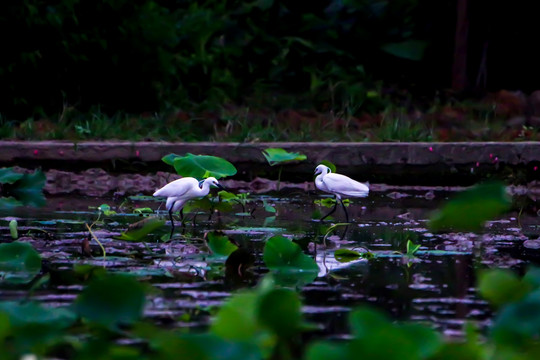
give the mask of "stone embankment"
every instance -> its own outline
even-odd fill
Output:
[[[20,141],[0,141],[0,167],[17,166],[26,169],[42,168],[47,174],[48,181],[66,192],[87,188],[89,184],[94,184],[96,194],[116,189],[122,192],[137,187],[152,189],[173,178],[173,169],[161,161],[162,157],[170,153],[183,154],[188,153],[220,156],[231,162],[240,170],[233,180],[250,183],[259,178],[277,179],[278,166],[270,167],[262,154],[262,150],[273,147],[283,148],[289,151],[304,153],[307,157],[306,161],[283,166],[282,180],[303,187],[312,181],[313,169],[321,160],[328,160],[334,163],[340,172],[360,180],[378,184],[406,186],[467,186],[486,178],[501,178],[509,183],[525,185],[535,183],[540,173],[540,142],[397,143],[324,143],[320,142],[302,143],[229,143],[105,142],[94,141],[75,143],[63,141],[24,142]],[[254,182],[261,185],[262,179]]]

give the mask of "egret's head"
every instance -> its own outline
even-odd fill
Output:
[[[315,170],[315,175],[323,174],[327,174],[331,172],[330,168],[329,168],[326,166],[321,164],[317,166]]]
[[[224,190],[223,186],[220,185],[217,179],[213,177],[210,177],[206,179],[205,178],[204,182],[210,184],[208,185],[216,187],[222,190]]]

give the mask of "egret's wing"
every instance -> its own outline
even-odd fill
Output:
[[[180,197],[184,195],[194,188],[194,187],[198,187],[198,181],[193,178],[181,178],[170,183],[161,188],[154,192],[153,196],[174,197]]]
[[[326,175],[323,179],[325,186],[332,192],[347,196],[354,197],[364,197],[368,195],[369,191],[369,187],[364,184],[350,178],[346,176],[339,174],[332,173]]]

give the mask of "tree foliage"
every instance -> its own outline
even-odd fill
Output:
[[[443,88],[449,85],[456,11],[454,1],[435,2],[415,0],[380,1],[376,0],[321,0],[307,3],[285,0],[220,1],[112,0],[21,0],[0,5],[0,30],[3,35],[3,51],[0,60],[0,112],[4,118],[22,120],[29,116],[60,114],[73,107],[83,111],[96,107],[108,113],[125,112],[150,112],[229,102],[243,102],[273,106],[279,94],[298,106],[307,105],[326,110],[337,110],[344,107],[373,110],[381,106],[377,93],[381,92],[379,80],[405,85],[409,88]],[[471,16],[476,16],[480,4],[472,9]],[[490,26],[480,19],[479,27]],[[471,51],[472,56],[479,58],[481,53]],[[482,32],[480,42],[488,39]]]

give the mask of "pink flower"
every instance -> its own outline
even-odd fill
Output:
[[[38,155],[39,153],[39,152],[36,148],[33,152],[34,155]]]
[[[429,151],[432,152],[433,150],[433,148],[431,147],[429,147]]]
[[[136,150],[136,156],[139,157],[140,155],[140,154],[139,150]]]
[[[537,171],[538,167],[539,166],[534,166],[533,170],[536,171]]]

